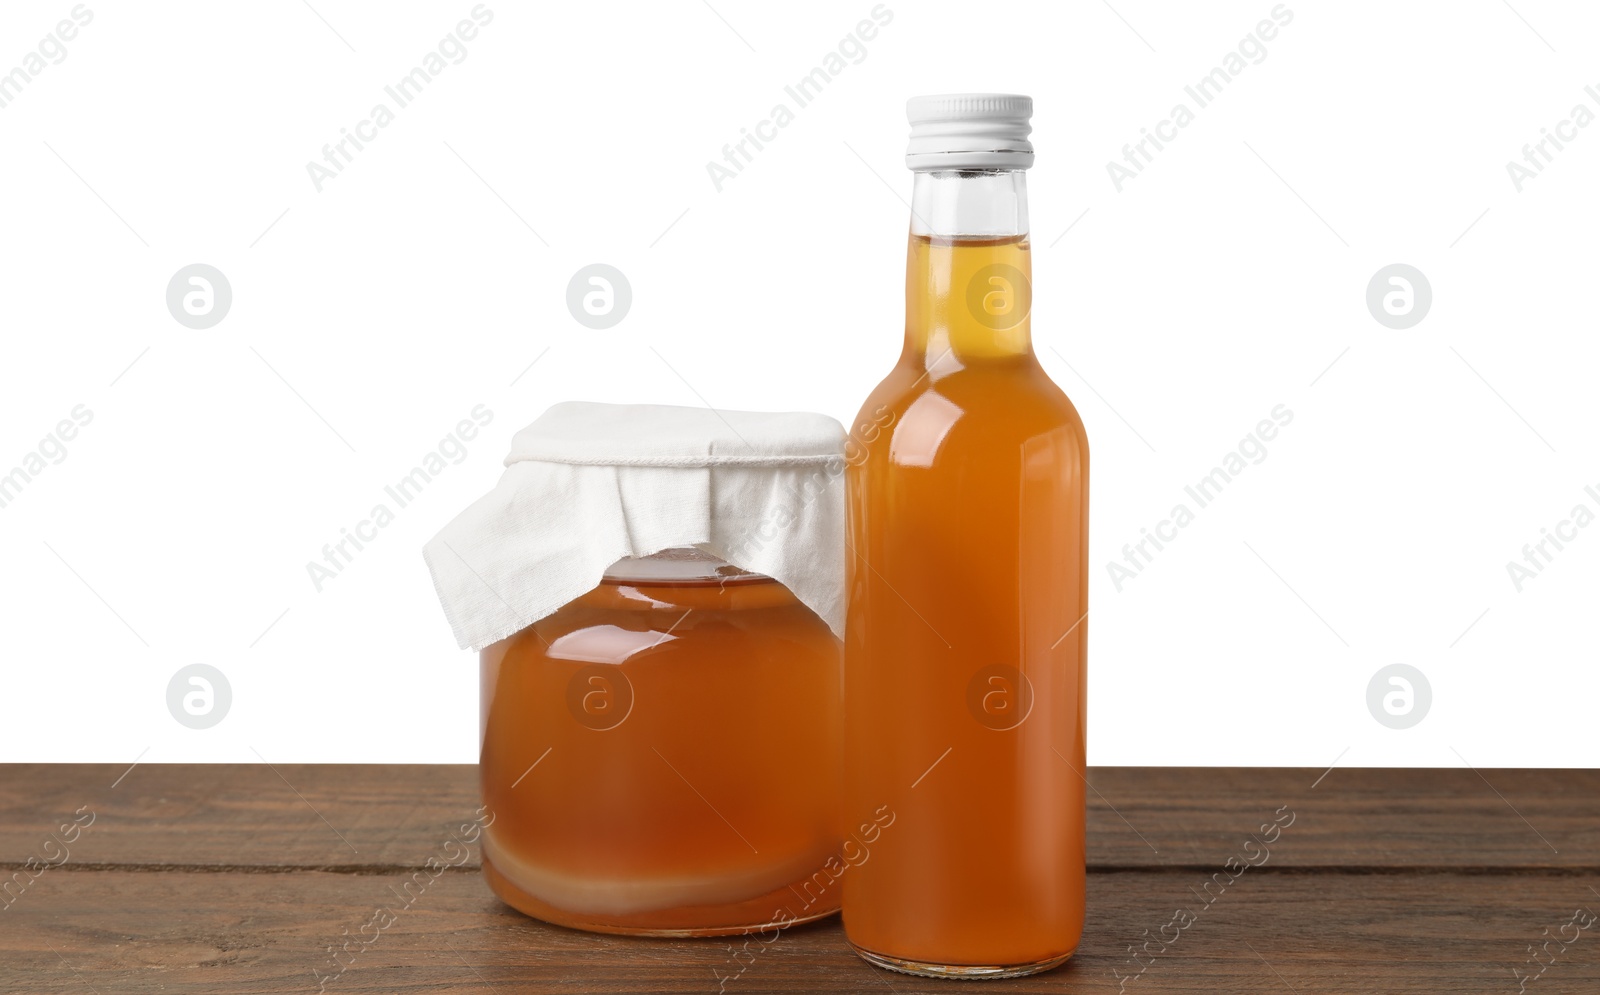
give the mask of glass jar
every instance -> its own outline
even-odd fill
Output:
[[[491,821],[483,835],[483,869],[498,897],[529,915],[564,926],[604,932],[650,935],[716,935],[809,921],[838,911],[842,884],[829,868],[841,866],[841,646],[829,627],[782,584],[693,549],[678,549],[614,564],[596,589],[481,653],[482,713],[481,786]]]

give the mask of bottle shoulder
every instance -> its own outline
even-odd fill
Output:
[[[1019,429],[1071,426],[1082,432],[1082,421],[1074,403],[1031,354],[1011,359],[931,371],[902,360],[867,397],[859,412],[856,425],[882,423],[890,416],[900,417],[921,401],[930,396],[940,398],[958,410],[962,418],[994,423],[1014,421]]]
[[[929,371],[902,360],[867,398],[850,433],[856,462],[880,457],[889,462],[925,465],[916,454],[965,452],[969,454],[1015,452],[1050,439],[1052,450],[1071,453],[1079,462],[1087,462],[1088,442],[1082,420],[1069,397],[1031,355]]]

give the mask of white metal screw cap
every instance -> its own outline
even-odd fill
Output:
[[[1034,149],[1028,138],[1031,130],[1032,99],[1024,95],[988,93],[969,93],[912,97],[906,105],[912,133],[906,158],[908,168],[918,171],[954,169],[1027,169],[1034,163]]]

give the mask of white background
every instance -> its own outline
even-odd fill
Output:
[[[826,411],[846,423],[900,350],[906,204],[904,99],[918,93],[983,89],[1034,95],[1035,339],[1043,364],[1079,405],[1093,445],[1090,762],[1101,764],[1588,766],[1598,762],[1595,600],[1600,527],[1590,527],[1519,593],[1505,567],[1600,485],[1594,437],[1597,125],[1586,128],[1519,194],[1505,168],[1600,86],[1600,14],[1587,5],[1537,0],[1404,4],[1289,2],[1294,21],[1119,194],[1106,170],[1272,11],[1268,0],[1190,5],[1095,1],[986,4],[888,2],[894,20],[720,193],[705,170],[872,11],[870,0],[797,4],[685,0],[613,8],[490,1],[494,21],[319,194],[305,170],[471,11],[473,3],[88,4],[94,21],[0,113],[0,474],[17,464],[79,403],[94,420],[0,515],[0,761],[475,761],[478,693],[475,658],[454,648],[418,550],[435,529],[493,483],[511,434],[553,402],[575,398]],[[1279,403],[1295,416],[1268,451],[1120,593],[1105,569]],[[495,412],[492,425],[320,594],[305,570],[479,403]],[[633,283],[632,313],[607,332],[579,327],[563,302],[569,277],[591,261],[617,265]],[[220,667],[233,684],[232,712],[211,730],[184,729],[166,711],[167,680],[191,662]],[[232,281],[233,310],[212,330],[183,328],[165,310],[168,279],[194,261],[217,266]],[[1386,329],[1365,308],[1368,279],[1394,261],[1416,265],[1432,282],[1433,309],[1416,328]],[[1399,661],[1429,676],[1433,709],[1414,729],[1388,730],[1366,711],[1368,678]],[[0,9],[0,73],[18,64],[74,5],[63,0]]]

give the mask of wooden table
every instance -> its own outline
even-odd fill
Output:
[[[479,877],[476,853],[429,882],[387,929],[360,931],[380,907],[401,908],[400,888],[432,856],[451,862],[450,830],[471,819],[477,805],[475,768],[457,766],[142,765],[136,767],[85,765],[0,766],[0,856],[11,891],[0,896],[0,992],[467,992],[879,992],[890,995],[961,990],[1079,992],[1600,992],[1600,923],[1579,930],[1574,915],[1600,906],[1600,770],[1470,770],[1101,768],[1090,771],[1088,927],[1078,953],[1066,967],[1031,979],[968,983],[917,979],[872,969],[848,951],[837,920],[798,928],[736,957],[727,940],[642,940],[585,934],[541,924],[499,904]],[[1294,816],[1265,856],[1248,838],[1281,811]],[[342,973],[329,951],[352,937]],[[1181,931],[1171,923],[1180,908],[1193,918]]]

